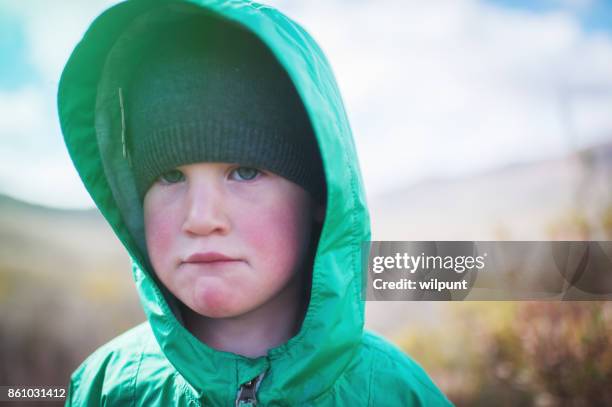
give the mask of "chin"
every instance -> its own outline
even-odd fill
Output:
[[[227,295],[220,292],[209,292],[202,294],[195,302],[195,307],[192,308],[195,312],[203,316],[211,318],[225,318],[236,317],[246,312],[234,303],[235,297],[231,295]]]

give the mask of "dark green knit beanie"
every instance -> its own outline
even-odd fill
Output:
[[[126,121],[131,164],[141,202],[149,188],[161,174],[182,165],[200,162],[228,162],[271,171],[303,187],[319,202],[324,201],[325,185],[322,164],[314,132],[300,97],[288,75],[265,45],[252,34],[234,24],[209,17],[183,21],[162,33],[144,52],[126,91]]]

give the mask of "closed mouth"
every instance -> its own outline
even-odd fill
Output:
[[[233,262],[238,262],[243,261],[240,259],[232,258],[221,253],[215,252],[199,252],[191,255],[181,262],[183,263],[192,264],[225,264]]]

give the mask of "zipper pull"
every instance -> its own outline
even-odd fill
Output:
[[[235,406],[238,407],[257,406],[258,402],[257,401],[256,393],[264,376],[265,372],[262,372],[261,374],[247,382],[242,384],[239,389],[237,393],[237,397],[235,402]]]

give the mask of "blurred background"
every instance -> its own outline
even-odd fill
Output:
[[[612,2],[605,0],[414,0],[331,0],[315,2],[273,0],[268,2],[301,23],[319,42],[333,66],[351,121],[368,195],[374,240],[610,240],[612,236]],[[70,373],[97,347],[143,320],[126,253],[89,198],[66,153],[57,118],[55,99],[60,73],[69,55],[93,18],[116,1],[38,0],[0,0],[0,385],[66,385]],[[612,303],[602,302],[560,303],[547,302],[495,303],[367,302],[367,327],[387,336],[424,366],[438,385],[457,406],[520,405],[612,406]]]

